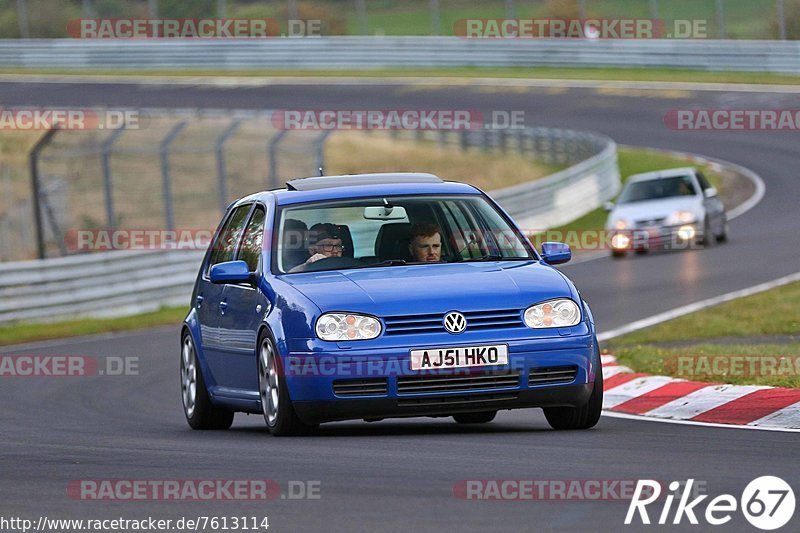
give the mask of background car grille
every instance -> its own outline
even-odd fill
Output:
[[[358,379],[338,380],[333,382],[333,391],[336,396],[386,396],[388,392],[388,382],[386,378],[376,378],[372,379]]]
[[[564,384],[573,382],[577,374],[577,366],[560,366],[556,367],[535,368],[530,370],[529,375],[529,386],[541,385]]]
[[[654,227],[662,226],[666,222],[666,217],[659,217],[661,218],[643,219],[634,221],[637,228]]]
[[[520,375],[518,371],[505,371],[488,374],[468,375],[440,375],[399,377],[397,381],[398,394],[410,394],[477,390],[484,389],[515,388],[519,386],[520,380]]]
[[[427,314],[423,315],[384,317],[385,335],[395,335],[445,332],[443,321],[444,314]],[[470,312],[461,312],[467,320],[467,331],[519,327],[523,325],[521,310],[511,309],[513,310],[501,310]]]

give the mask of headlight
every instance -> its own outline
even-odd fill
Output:
[[[618,219],[613,222],[613,229],[622,230],[628,229],[631,225],[627,220],[623,219]]]
[[[549,328],[568,327],[573,326],[579,323],[581,314],[578,306],[574,301],[567,299],[558,299],[531,306],[525,311],[524,316],[525,323],[532,328]]]
[[[315,330],[320,339],[328,341],[369,340],[377,337],[381,332],[381,325],[379,321],[373,317],[355,314],[335,313],[329,313],[321,316],[317,321]]]
[[[667,225],[671,225],[690,224],[696,222],[697,218],[694,213],[690,211],[680,210],[672,213],[667,219]]]

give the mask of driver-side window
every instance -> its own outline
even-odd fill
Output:
[[[252,215],[245,231],[240,250],[237,258],[243,260],[247,263],[249,272],[255,272],[258,268],[259,260],[261,256],[264,229],[266,214],[263,207],[257,206]]]
[[[212,246],[212,250],[210,260],[208,266],[208,271],[216,264],[233,260],[236,245],[244,229],[245,223],[252,204],[246,204],[236,208],[229,218],[227,222],[217,235]]]

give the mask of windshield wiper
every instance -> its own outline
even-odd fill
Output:
[[[387,266],[399,266],[408,264],[405,260],[399,259],[388,259],[390,260],[385,260],[377,263],[365,265],[365,266],[361,268],[367,268]]]

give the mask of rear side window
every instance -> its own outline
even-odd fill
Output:
[[[246,204],[236,208],[215,238],[212,248],[211,256],[208,267],[210,269],[214,265],[224,262],[233,260],[236,245],[244,229],[245,223],[252,204]]]
[[[264,232],[266,214],[263,207],[257,206],[252,215],[245,231],[239,254],[238,259],[243,260],[247,263],[249,271],[253,272],[257,270],[261,254]]]

